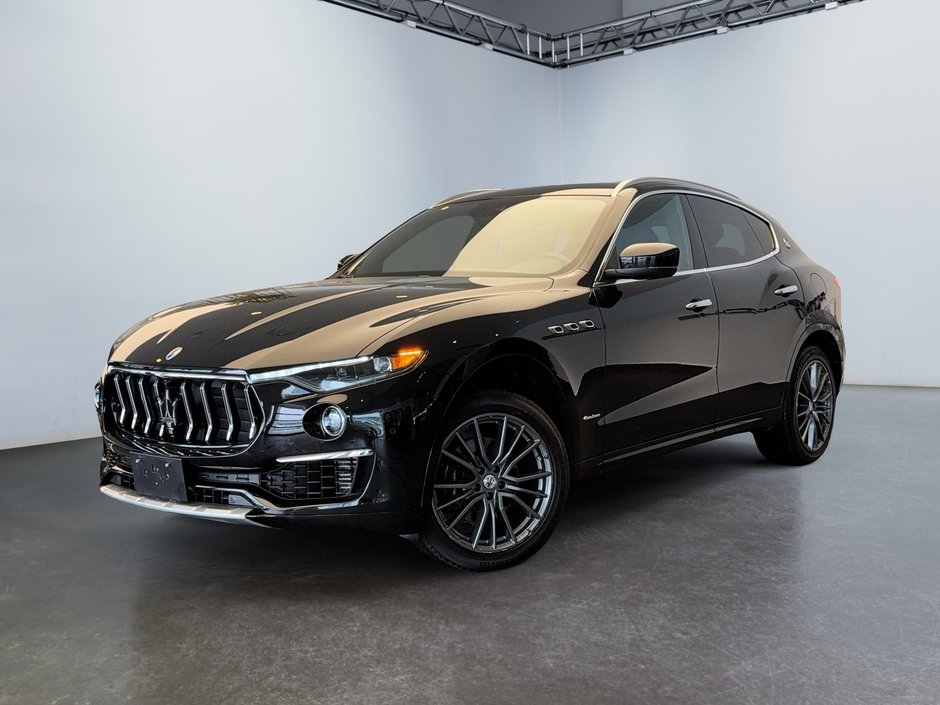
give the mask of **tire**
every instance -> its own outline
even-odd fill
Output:
[[[556,526],[567,497],[570,472],[563,439],[549,416],[531,401],[517,394],[495,391],[473,395],[445,420],[443,438],[432,454],[430,499],[425,523],[416,540],[418,547],[431,557],[453,567],[476,571],[496,570],[514,565],[528,558],[542,547]],[[477,452],[482,447],[482,459]]]
[[[831,438],[836,404],[836,386],[829,360],[820,348],[811,345],[800,352],[786,390],[782,420],[775,427],[753,433],[758,449],[764,457],[774,463],[797,466],[812,463],[824,454]]]

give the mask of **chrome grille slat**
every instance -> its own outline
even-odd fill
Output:
[[[138,412],[136,403],[134,398],[133,385],[129,376],[123,378],[127,389],[132,409],[132,417],[129,430],[134,431],[136,428],[138,417]]]
[[[206,383],[204,380],[199,386],[201,402],[206,421],[205,443],[210,444],[213,428],[213,421],[211,412],[205,389]]]
[[[249,439],[253,439],[255,437],[257,426],[254,414],[250,414],[251,418],[250,426],[248,434]],[[243,389],[244,397],[248,408],[251,409],[251,400],[249,395],[249,391],[247,385]]]
[[[137,384],[140,394],[141,403],[144,409],[144,412],[146,416],[146,421],[143,426],[142,432],[146,435],[148,432],[152,421],[152,417],[150,411],[149,404],[147,400],[147,395],[144,389],[144,382],[143,377],[138,377]]]
[[[165,425],[162,418],[160,402],[161,398],[161,390],[157,378],[152,378],[152,386],[154,397],[153,397],[156,403],[156,413],[157,425],[156,429],[158,438],[162,438],[165,430]]]
[[[118,421],[119,424],[123,424],[125,420],[127,412],[127,407],[121,390],[122,380],[120,374],[115,375],[114,385],[115,389],[121,409]]]
[[[222,455],[245,448],[258,436],[264,417],[261,403],[247,379],[234,374],[188,371],[178,373],[163,368],[151,369],[111,365],[107,373],[103,390],[105,404],[110,411],[106,417],[106,428],[112,435],[124,439],[139,450],[174,455]]]
[[[195,426],[195,422],[189,402],[189,382],[185,379],[181,381],[180,389],[185,411],[187,418],[187,428],[185,436],[185,439],[187,443],[191,441],[192,436]]]
[[[228,428],[226,434],[226,442],[230,442],[235,429],[235,423],[230,404],[229,399],[228,383],[223,383],[221,389],[223,404],[228,423]]]

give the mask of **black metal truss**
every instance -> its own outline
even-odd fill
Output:
[[[329,2],[442,35],[555,68],[559,68],[673,43],[683,40],[824,9],[832,9],[861,0],[693,0],[606,23],[553,35],[495,17],[447,0],[324,0]]]
[[[729,30],[819,10],[830,9],[861,0],[696,0],[675,5],[631,17],[562,34],[552,39],[555,44],[563,43],[564,51],[559,53],[560,59],[555,65],[564,66],[663,45],[707,34],[723,33]]]
[[[554,66],[551,55],[553,36],[547,33],[529,30],[526,26],[504,20],[446,0],[324,0],[332,3],[398,22],[420,29],[432,32],[539,63]]]

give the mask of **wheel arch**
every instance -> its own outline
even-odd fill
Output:
[[[428,499],[434,454],[446,430],[447,417],[466,399],[475,392],[489,390],[513,392],[525,397],[541,408],[555,423],[564,440],[569,466],[573,467],[578,454],[574,397],[570,383],[562,374],[547,350],[536,343],[520,339],[506,339],[475,351],[456,365],[436,395],[437,399],[447,400],[437,410],[434,436],[426,463],[422,507]]]
[[[801,351],[810,345],[814,345],[820,348],[826,356],[832,368],[836,382],[836,392],[841,388],[844,371],[844,359],[841,346],[832,326],[817,322],[806,329],[795,347],[789,364],[788,379],[792,377],[794,365]]]
[[[444,398],[449,400],[442,414],[442,419],[459,405],[470,393],[488,389],[512,392],[522,395],[543,409],[555,422],[566,441],[566,446],[570,459],[573,453],[569,441],[573,441],[575,434],[571,433],[576,427],[572,387],[547,350],[538,344],[523,339],[507,339],[495,343],[467,358],[451,378],[451,385],[443,390]]]

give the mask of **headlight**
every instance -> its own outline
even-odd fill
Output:
[[[427,350],[415,348],[406,348],[392,354],[383,356],[368,356],[329,362],[317,363],[251,374],[248,379],[253,383],[257,383],[288,379],[296,385],[317,392],[331,392],[372,383],[403,373],[417,366],[427,355]]]

